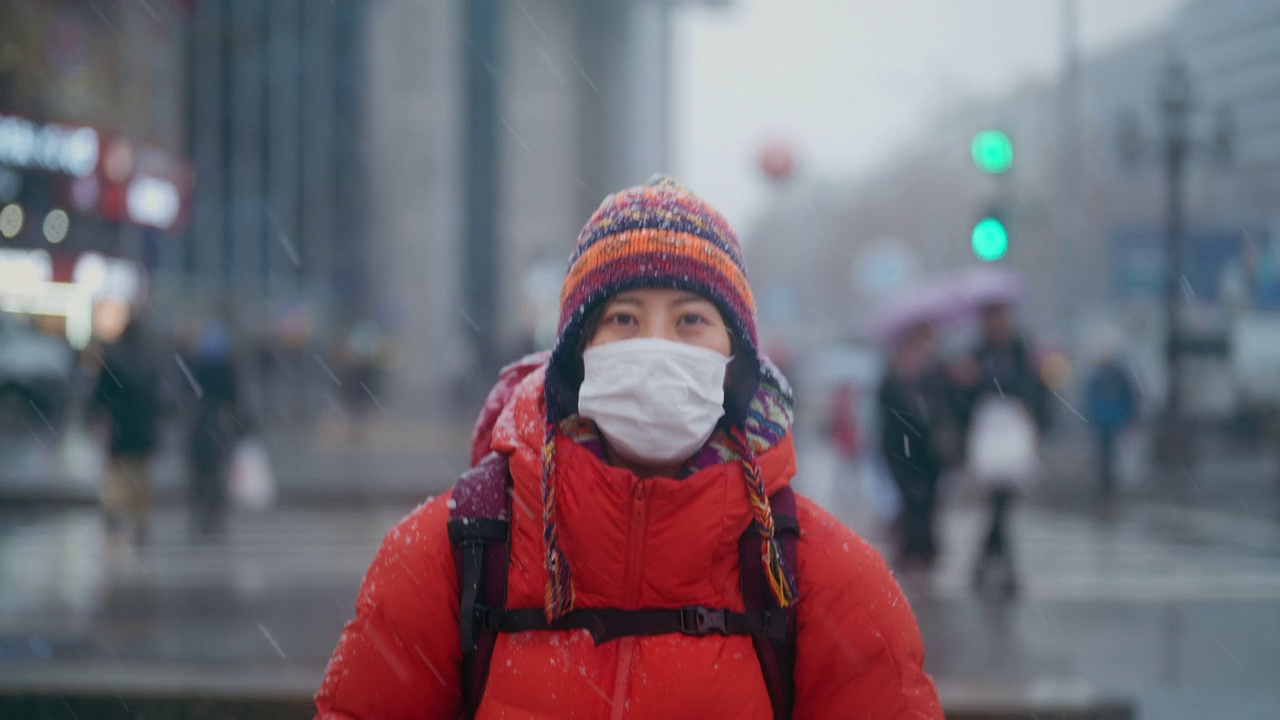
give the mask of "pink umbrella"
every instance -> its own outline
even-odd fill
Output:
[[[882,305],[874,314],[870,329],[872,337],[881,342],[892,342],[909,329],[923,323],[941,324],[952,321],[968,313],[968,309],[958,304],[955,290],[939,278],[916,283]]]
[[[1025,292],[1026,283],[1021,275],[1005,268],[984,265],[967,267],[957,272],[949,283],[955,295],[956,301],[971,310],[991,305],[1012,304],[1021,300]]]
[[[986,266],[977,266],[940,274],[921,281],[883,305],[875,315],[871,325],[871,335],[881,342],[890,342],[901,336],[902,332],[922,323],[944,324],[961,319],[988,305],[1014,303],[1021,299],[1025,289],[1025,283],[1020,275],[1005,269]]]

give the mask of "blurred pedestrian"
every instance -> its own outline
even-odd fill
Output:
[[[858,394],[854,382],[844,382],[837,386],[831,399],[829,429],[831,445],[845,462],[853,462],[859,456],[861,437],[857,416],[858,402]]]
[[[903,571],[929,570],[935,565],[938,554],[935,525],[939,480],[954,446],[954,419],[948,398],[945,378],[937,354],[936,332],[931,324],[923,321],[905,330],[896,340],[885,376],[878,391],[881,453],[900,495],[900,513],[897,524],[897,567]]]
[[[342,377],[342,395],[347,415],[348,438],[353,444],[360,445],[365,437],[365,426],[369,412],[376,402],[376,395],[379,390],[382,367],[385,360],[387,339],[383,330],[375,321],[365,319],[354,325],[343,339],[339,352],[339,366]]]
[[[858,419],[858,392],[852,380],[839,384],[832,395],[828,412],[828,441],[836,456],[835,485],[833,495],[840,502],[852,496],[856,489],[856,484],[860,477],[858,471],[858,462],[861,449],[861,436]]]
[[[206,536],[225,531],[227,504],[227,472],[229,456],[243,432],[237,414],[237,378],[232,355],[228,330],[219,321],[205,321],[199,329],[187,363],[198,397],[188,448],[191,474],[189,492],[194,530]]]
[[[1118,348],[1107,346],[1101,353],[1088,378],[1086,388],[1086,409],[1090,425],[1094,431],[1097,448],[1099,483],[1098,487],[1100,500],[1105,504],[1113,500],[1116,489],[1116,453],[1118,440],[1138,415],[1138,395],[1136,386],[1126,365],[1118,356]]]
[[[863,719],[942,718],[936,691],[922,668],[923,652],[916,620],[894,579],[874,549],[816,505],[789,490],[796,463],[791,436],[792,402],[785,382],[759,353],[753,301],[735,235],[718,213],[669,179],[610,195],[581,232],[563,288],[557,344],[545,363],[512,365],[507,374],[527,373],[512,390],[505,380],[490,396],[505,406],[492,428],[478,427],[484,456],[449,493],[426,503],[389,533],[374,560],[316,699],[320,718],[598,717],[673,718],[844,717],[854,708]]]
[[[981,309],[981,338],[961,375],[964,386],[960,412],[968,447],[967,455],[970,471],[979,474],[978,483],[988,488],[990,512],[987,530],[983,535],[973,575],[974,589],[1008,599],[1015,596],[1019,590],[1009,531],[1009,520],[1015,496],[1032,481],[1034,458],[1039,442],[1049,425],[1048,391],[1042,379],[1038,361],[1029,343],[1016,329],[1013,305],[996,302]]]
[[[150,462],[158,444],[158,428],[163,405],[161,400],[158,363],[140,322],[135,319],[128,323],[115,343],[106,348],[92,396],[92,413],[109,423],[108,461],[102,496],[102,503],[109,530],[118,530],[127,517],[132,520],[135,541],[142,542],[147,538],[151,499]]]

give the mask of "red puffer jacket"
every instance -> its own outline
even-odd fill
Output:
[[[628,471],[606,465],[588,448],[560,435],[556,449],[562,549],[573,564],[577,607],[630,609],[698,605],[743,610],[738,573],[738,538],[752,520],[738,462],[714,465],[681,480],[637,478]],[[585,630],[513,633],[499,637],[478,718],[740,718],[769,720],[772,711],[750,637],[667,635],[623,638],[596,645]],[[932,681],[922,670],[923,650],[914,615],[878,553],[816,505],[800,497],[799,587],[795,718],[942,718]],[[320,717],[328,719],[458,718],[460,710],[459,592],[446,527],[448,494],[419,507],[387,535],[370,568],[358,598],[356,616],[345,628],[316,699]],[[514,482],[507,607],[542,607],[547,578],[543,563],[539,448],[543,438],[542,374],[539,370],[522,382],[494,430],[493,449],[508,455]],[[789,434],[758,458],[771,493],[788,484],[796,468]]]

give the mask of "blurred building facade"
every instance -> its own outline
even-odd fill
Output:
[[[1023,312],[1039,337],[1070,347],[1083,359],[1090,325],[1100,318],[1121,324],[1159,387],[1165,196],[1165,179],[1159,156],[1162,129],[1157,86],[1170,54],[1186,58],[1197,90],[1192,129],[1201,146],[1186,175],[1189,323],[1209,329],[1227,325],[1231,305],[1280,309],[1271,297],[1280,220],[1280,177],[1280,5],[1239,0],[1202,0],[1188,4],[1164,31],[1082,62],[1072,100],[1061,78],[1031,82],[1005,96],[945,109],[929,134],[894,156],[894,161],[852,183],[815,189],[804,203],[781,203],[752,229],[749,250],[767,332],[783,334],[796,345],[814,344],[857,335],[885,291],[875,279],[894,275],[903,281],[977,262],[970,245],[970,231],[986,206],[1000,200],[1009,204],[1010,251],[1000,263],[1025,273],[1032,289]],[[1005,176],[983,175],[970,160],[970,138],[984,128],[1008,132],[1015,148],[1013,169]],[[1221,163],[1213,145],[1219,107],[1230,108],[1235,120],[1230,161]],[[1121,153],[1121,129],[1128,116],[1141,128],[1145,153],[1136,163]],[[1075,140],[1064,145],[1064,119],[1075,112]],[[802,225],[813,243],[787,242]],[[772,297],[784,297],[783,313],[770,313]]]
[[[369,230],[367,226],[364,150],[366,3],[315,3],[298,0],[247,3],[230,0],[202,0],[186,25],[185,85],[188,116],[187,148],[198,173],[191,226],[173,269],[174,293],[203,310],[228,314],[243,332],[262,333],[282,314],[301,307],[324,319],[367,310]]]
[[[5,248],[90,250],[135,266],[155,320],[176,331],[191,319],[217,313],[231,322],[240,338],[326,356],[345,328],[372,318],[395,340],[388,401],[416,411],[448,408],[460,383],[477,369],[468,299],[464,213],[466,2],[346,2],[201,0],[83,3],[66,0],[7,0],[0,30],[0,122],[16,117],[24,138],[84,129],[94,140],[83,170],[38,167],[3,154],[6,134],[0,132],[0,205],[21,203],[26,220],[22,230],[0,240]],[[494,354],[505,359],[537,345],[554,327],[558,286],[574,237],[604,195],[668,169],[670,18],[681,2],[546,0],[498,4],[496,52],[487,69],[497,81],[496,191],[490,201],[497,224],[492,278]],[[51,209],[66,207],[72,229],[57,249],[43,237],[40,221]],[[141,178],[139,202],[130,203],[129,188]]]
[[[1243,212],[1254,212],[1262,206],[1276,207],[1280,197],[1280,116],[1280,6],[1273,2],[1250,2],[1246,0],[1200,1],[1190,5],[1180,18],[1175,31],[1175,41],[1183,49],[1203,89],[1202,105],[1227,107],[1232,110],[1235,120],[1235,147],[1233,172],[1229,179],[1234,185],[1255,191],[1239,200]]]
[[[541,2],[499,3],[497,54],[488,68],[498,80],[500,182],[491,207],[499,220],[493,291],[498,312],[492,331],[497,355],[511,358],[535,346],[536,328],[554,324],[556,294],[573,240],[591,212],[608,193],[666,169],[668,155],[669,93],[667,64],[671,5],[631,0],[545,0]],[[467,333],[472,319],[465,301],[463,189],[463,63],[467,56],[462,2],[427,3],[398,1],[377,4],[369,17],[368,151],[371,237],[377,238],[371,272],[377,279],[377,301],[395,328],[398,346],[392,400],[415,407],[449,409],[477,361]]]
[[[145,269],[161,266],[178,245],[189,211],[194,174],[184,153],[187,117],[183,91],[183,24],[189,11],[188,3],[85,3],[68,0],[10,0],[4,4],[0,33],[0,212],[4,213],[0,236],[6,282],[0,284],[0,303],[6,311],[34,315],[52,333],[65,329],[73,345],[88,342],[88,335],[71,328],[89,322],[95,302],[139,303],[146,295]]]

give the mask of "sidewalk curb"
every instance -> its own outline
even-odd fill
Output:
[[[417,472],[402,469],[391,472],[371,471],[365,479],[346,473],[311,474],[277,477],[278,496],[275,505],[285,507],[351,503],[362,506],[421,502],[450,488],[465,467],[463,459],[449,461],[421,462]],[[18,484],[0,482],[0,506],[82,506],[99,504],[98,488],[75,478],[60,478],[37,485],[29,482]],[[157,478],[153,484],[153,505],[158,507],[186,504],[186,479],[169,476]]]
[[[320,667],[286,665],[236,666],[178,665],[157,663],[126,664],[91,662],[23,664],[9,668],[0,684],[0,713],[23,711],[14,717],[36,716],[42,708],[82,709],[87,717],[173,716],[178,717],[301,718],[314,716],[313,696],[324,673]],[[1132,720],[1136,715],[1133,701],[1100,691],[1090,683],[1070,678],[1039,678],[1025,683],[939,679],[937,685],[947,720],[1024,720],[1028,717],[1048,716],[1070,720]]]

